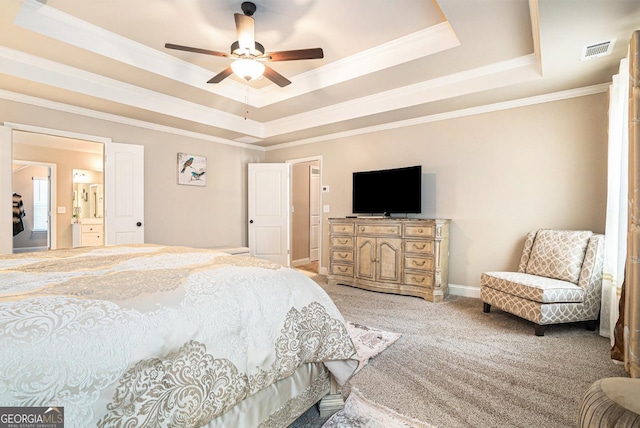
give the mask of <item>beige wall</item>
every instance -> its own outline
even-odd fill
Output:
[[[489,270],[515,269],[525,232],[540,227],[604,230],[606,189],[606,93],[448,120],[268,152],[243,149],[186,137],[74,115],[8,101],[0,99],[0,120],[112,138],[116,142],[145,145],[145,229],[147,242],[175,245],[205,246],[246,245],[246,166],[248,162],[279,162],[322,155],[323,185],[330,185],[330,193],[323,193],[323,204],[331,207],[330,217],[351,215],[351,175],[353,171],[421,164],[423,168],[423,217],[451,218],[450,283],[477,286],[481,272]],[[208,162],[207,187],[177,186],[175,166],[178,151],[206,156]],[[323,267],[328,265],[327,215],[323,214]]]
[[[247,246],[246,189],[247,163],[264,161],[265,152],[225,145],[199,139],[96,119],[0,99],[0,122],[10,122],[109,138],[119,143],[144,145],[145,180],[145,242],[152,243],[200,247],[221,246]],[[176,167],[178,151],[207,157],[207,178],[205,187],[178,185]],[[67,186],[71,190],[71,176]],[[60,181],[61,188],[66,185]]]
[[[423,168],[423,203],[422,218],[452,218],[449,279],[452,284],[478,286],[481,272],[491,270],[516,269],[525,233],[540,227],[556,228],[589,229],[600,233],[604,232],[606,192],[606,126],[607,94],[589,96],[413,126],[314,144],[267,152],[267,162],[277,162],[313,156],[323,156],[322,185],[329,185],[331,191],[323,194],[323,205],[330,205],[331,213],[323,217],[323,266],[328,266],[328,217],[339,217],[351,214],[351,179],[354,171],[421,164]]]

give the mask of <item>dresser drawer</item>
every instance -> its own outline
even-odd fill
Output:
[[[353,237],[351,236],[332,236],[331,239],[331,244],[330,242],[331,247],[347,247],[352,248],[353,246]]]
[[[352,250],[331,250],[331,259],[332,261],[349,263],[353,262],[354,256],[353,258],[353,254],[354,254]]]
[[[424,257],[417,257],[406,255],[405,258],[405,263],[404,268],[406,269],[426,271],[433,271],[433,259]]]
[[[405,272],[404,277],[404,282],[405,284],[421,286],[433,288],[433,274],[431,273],[426,274],[422,273],[414,272]]]
[[[401,236],[401,224],[387,224],[385,225],[359,225],[357,229],[358,235],[373,235],[396,236]]]
[[[331,266],[331,270],[330,274],[335,275],[339,275],[353,277],[354,268],[353,265],[345,265],[332,263]]]
[[[405,240],[405,252],[409,253],[428,254],[434,254],[434,241],[420,240]]]
[[[103,233],[103,225],[97,224],[91,224],[87,225],[81,225],[81,233]]]
[[[405,225],[405,230],[404,232],[406,237],[418,237],[431,238],[435,237],[435,225]]]
[[[354,234],[354,224],[352,223],[332,223],[331,226],[331,233],[340,234]]]

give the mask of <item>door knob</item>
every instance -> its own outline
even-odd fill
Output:
[[[142,223],[141,222],[137,222],[136,225],[137,227],[141,227]]]
[[[255,221],[251,220],[249,222],[250,224],[254,224],[252,223]]]

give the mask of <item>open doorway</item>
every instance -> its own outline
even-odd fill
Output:
[[[76,170],[86,171],[86,213],[89,214],[90,185],[96,182],[101,188],[103,181],[104,143],[41,133],[24,131],[14,129],[12,133],[12,147],[13,167],[12,182],[13,192],[21,196],[24,209],[23,225],[25,230],[13,236],[13,252],[24,252],[75,247],[74,242],[76,236],[81,236],[78,224],[82,219],[78,214],[77,204],[79,199],[74,200],[76,181],[74,174]],[[101,212],[95,222],[94,228],[100,227],[104,216]],[[99,236],[104,236],[101,230]]]
[[[55,186],[56,178],[55,165],[40,163],[14,160],[12,172],[13,193],[12,197],[13,207],[13,253],[41,251],[46,251],[52,248],[52,228],[55,218],[52,214],[51,208],[55,194],[52,190]]]
[[[291,161],[292,165],[292,204],[291,231],[292,266],[315,273],[320,273],[321,233],[320,169],[320,159],[312,158]]]

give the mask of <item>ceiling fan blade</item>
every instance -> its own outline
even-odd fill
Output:
[[[229,57],[229,54],[217,51],[208,50],[204,49],[186,46],[178,45],[170,43],[166,43],[165,48],[185,51],[210,55],[216,56]]]
[[[225,69],[209,80],[207,83],[218,83],[220,82],[233,73],[233,71],[230,66]]]
[[[270,61],[283,61],[296,60],[315,59],[319,59],[324,57],[322,48],[312,48],[310,49],[292,50],[284,51],[270,52],[265,55],[270,58]]]
[[[254,24],[254,19],[251,17],[243,14],[235,13],[234,15],[236,27],[237,34],[237,38],[239,45],[240,49],[247,50],[247,51],[255,49]]]
[[[270,67],[265,64],[265,69],[263,75],[274,83],[281,87],[287,86],[292,82]]]

